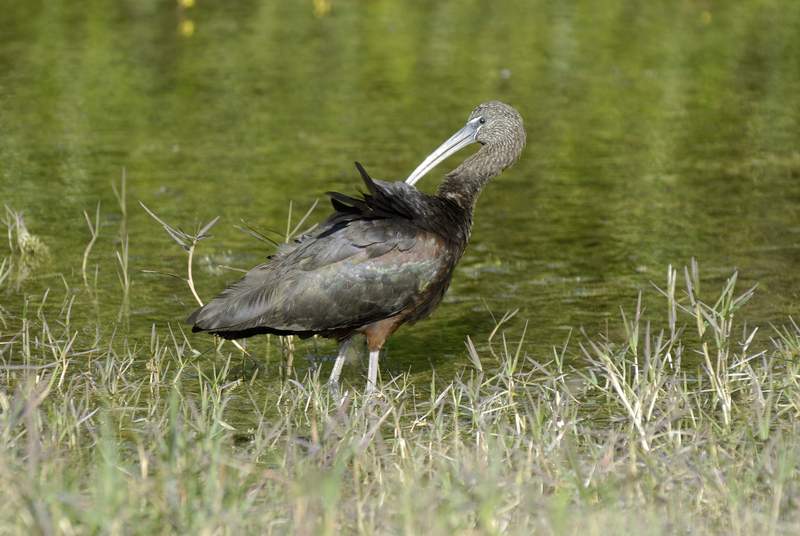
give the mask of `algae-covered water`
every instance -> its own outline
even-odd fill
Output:
[[[177,330],[196,305],[185,282],[157,272],[186,276],[187,255],[140,206],[141,201],[168,224],[187,230],[221,216],[196,253],[195,276],[199,294],[207,301],[240,275],[217,265],[247,269],[263,261],[274,250],[233,227],[245,221],[285,233],[290,200],[294,222],[321,198],[308,222],[320,222],[331,210],[324,191],[356,192],[362,184],[352,163],[359,160],[375,179],[403,180],[427,154],[463,125],[473,107],[490,99],[514,105],[526,121],[529,142],[519,162],[488,186],[478,203],[472,240],[444,303],[425,323],[402,329],[389,340],[383,374],[404,369],[428,383],[431,366],[444,378],[468,361],[464,344],[468,334],[482,352],[498,317],[520,310],[505,326],[514,343],[528,321],[524,347],[530,356],[543,361],[581,327],[591,334],[620,329],[619,308],[633,309],[640,289],[646,305],[660,303],[651,282],[665,286],[668,265],[681,269],[697,258],[707,297],[712,298],[737,269],[741,291],[758,283],[758,293],[741,313],[750,326],[768,330],[797,316],[800,249],[800,2],[575,2],[197,1],[193,6],[171,2],[11,2],[0,15],[0,201],[23,216],[26,227],[50,249],[47,257],[22,262],[12,236],[0,255],[11,268],[0,289],[5,341],[39,305],[80,330],[79,347],[115,332],[137,348]],[[299,373],[337,354],[334,343],[299,343],[295,361]],[[259,381],[277,381],[275,340],[249,341],[264,369]],[[465,150],[418,183],[421,189],[432,192],[440,178],[473,150]],[[82,263],[91,234],[84,210],[93,223],[99,202],[100,227],[83,276]],[[187,335],[201,352],[213,346],[210,336]],[[667,310],[654,304],[647,317],[663,324]],[[350,367],[344,378],[358,383],[359,367]],[[582,366],[579,352],[569,352],[574,366]],[[130,285],[127,300],[122,286],[125,271]],[[120,198],[125,170],[124,214]]]

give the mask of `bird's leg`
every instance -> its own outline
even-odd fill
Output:
[[[370,350],[369,355],[369,363],[367,384],[366,391],[367,396],[378,392],[377,381],[377,376],[379,364],[379,350],[374,351]]]
[[[329,387],[338,387],[339,378],[345,361],[347,352],[352,341],[352,337],[347,339],[342,343],[331,374],[328,384]]]

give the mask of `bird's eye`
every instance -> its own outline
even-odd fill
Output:
[[[479,123],[481,124],[485,124],[486,120],[484,117],[482,117],[479,119]]]

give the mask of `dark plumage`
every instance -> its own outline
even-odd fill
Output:
[[[231,340],[264,333],[309,337],[316,334],[343,342],[330,381],[337,384],[347,348],[354,334],[365,334],[370,352],[367,392],[376,389],[379,350],[387,338],[402,324],[412,324],[428,316],[439,305],[451,281],[453,272],[469,241],[474,205],[484,186],[518,159],[526,140],[523,121],[515,109],[494,100],[474,109],[466,126],[430,155],[405,182],[389,183],[371,179],[363,168],[356,164],[368,191],[360,199],[329,192],[335,211],[316,231],[280,248],[267,262],[256,267],[212,301],[192,313],[186,321],[197,331],[207,331]],[[448,175],[433,196],[421,192],[412,185],[445,158],[474,141],[484,146]]]

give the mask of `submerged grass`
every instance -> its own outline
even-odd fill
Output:
[[[181,331],[152,329],[149,341],[132,340],[116,332],[103,336],[73,322],[70,298],[51,318],[44,312],[47,295],[27,304],[21,316],[4,313],[5,326],[0,336],[0,534],[241,534],[547,534],[800,533],[799,473],[800,449],[800,328],[792,321],[761,341],[737,316],[755,289],[736,295],[736,273],[713,301],[700,300],[698,267],[694,263],[681,277],[670,267],[663,295],[669,312],[667,324],[657,328],[646,319],[640,304],[631,316],[623,311],[624,336],[592,338],[586,335],[547,356],[526,355],[523,330],[516,345],[508,342],[501,318],[488,350],[482,355],[469,338],[465,349],[471,365],[453,378],[432,377],[429,385],[416,385],[405,375],[385,379],[381,395],[367,398],[350,387],[339,401],[320,385],[319,371],[300,380],[255,383],[258,368],[236,369],[240,354],[217,350],[215,360],[198,353]],[[256,428],[243,430],[229,424],[230,405],[249,399],[258,415]],[[587,365],[574,371],[563,362],[569,345],[578,347]],[[198,228],[194,236],[174,236],[190,253],[206,230]],[[0,273],[7,273],[13,261],[5,258]]]

